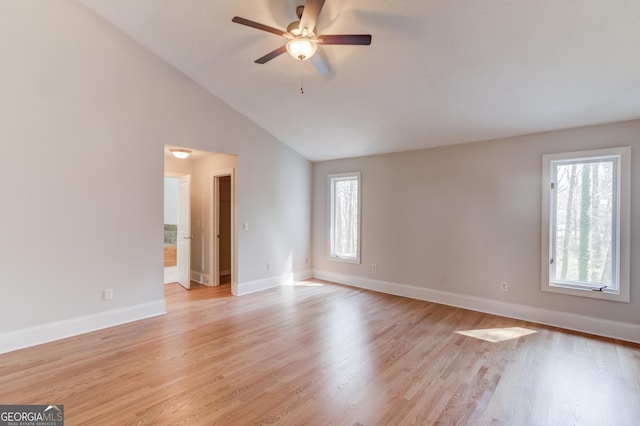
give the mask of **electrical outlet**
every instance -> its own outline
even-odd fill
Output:
[[[502,282],[501,281],[500,286],[501,291],[506,291],[504,292],[508,291],[508,283],[506,282]]]
[[[447,281],[447,276],[443,274],[444,275],[441,275],[440,279],[440,283],[446,283]]]
[[[111,288],[103,290],[103,300],[112,300],[113,298],[113,290],[114,289]]]
[[[271,271],[272,267],[272,264],[271,263],[267,263],[266,265],[267,271]]]
[[[376,264],[372,264],[371,266],[371,270],[374,272],[377,272],[377,266]]]
[[[309,263],[309,258],[305,258],[305,265],[308,265]]]
[[[246,221],[243,225],[243,229],[244,231],[248,231],[249,229],[249,225]]]

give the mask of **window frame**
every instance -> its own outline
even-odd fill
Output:
[[[330,260],[348,263],[361,264],[361,238],[362,198],[362,180],[360,172],[346,172],[344,173],[338,173],[328,174],[327,180],[328,184],[328,205],[329,209],[328,220],[328,245],[327,258]],[[346,178],[354,178],[357,180],[358,194],[357,201],[358,205],[357,220],[357,252],[355,258],[350,258],[340,257],[335,254],[334,245],[334,223],[335,217],[334,198],[334,181],[340,180]]]
[[[631,176],[631,146],[548,154],[542,156],[541,265],[541,287],[542,291],[620,302],[630,303],[630,230]],[[614,249],[618,259],[612,259],[613,280],[617,278],[617,290],[607,289],[600,289],[593,285],[558,281],[552,281],[551,276],[552,269],[550,265],[553,254],[553,243],[555,239],[555,197],[552,188],[554,176],[554,164],[560,162],[591,162],[605,159],[615,159],[617,172],[614,178],[614,207],[617,211],[617,216],[614,210]]]

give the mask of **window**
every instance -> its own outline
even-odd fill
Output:
[[[630,147],[623,147],[588,151],[547,155],[543,155],[542,246],[542,290],[624,302],[629,302],[630,228]]]
[[[360,173],[329,174],[330,200],[330,213],[329,258],[347,262],[360,263]]]

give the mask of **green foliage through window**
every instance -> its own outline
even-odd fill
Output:
[[[616,198],[615,194],[616,184],[616,162],[614,157],[596,160],[558,161],[552,162],[554,204],[555,208],[553,220],[555,237],[553,241],[554,249],[552,261],[552,280],[562,282],[589,283],[597,286],[612,285],[613,281],[612,259],[614,255]]]

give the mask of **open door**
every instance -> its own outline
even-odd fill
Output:
[[[188,290],[190,287],[190,277],[191,263],[190,259],[191,243],[193,237],[191,233],[190,198],[190,186],[191,176],[187,175],[179,178],[178,189],[177,251],[177,279],[180,284]]]

